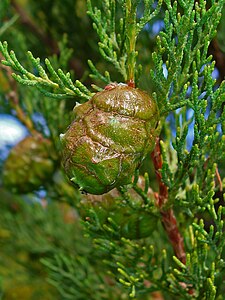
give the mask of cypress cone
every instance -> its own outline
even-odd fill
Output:
[[[97,227],[96,228],[95,232],[101,231],[104,225],[111,226],[108,218],[111,218],[116,225],[115,232],[118,236],[118,238],[124,237],[130,239],[136,239],[145,238],[151,235],[153,231],[157,228],[157,224],[158,218],[152,213],[142,209],[143,203],[142,197],[132,188],[128,189],[128,193],[132,206],[125,204],[121,204],[122,197],[116,188],[115,188],[109,192],[102,195],[82,194],[79,212],[82,218]],[[145,183],[143,176],[139,176],[138,185],[141,189],[144,189]],[[147,196],[151,199],[154,199],[154,193],[149,187]],[[132,208],[133,206],[137,208]]]
[[[21,141],[14,147],[12,148],[8,157],[5,162],[3,170],[3,184],[14,192],[19,193],[27,193],[39,188],[40,186],[45,185],[46,181],[51,177],[55,169],[55,163],[53,157],[54,150],[52,145],[50,141],[40,136],[28,136]]]
[[[125,84],[114,84],[107,87],[102,91],[95,94],[89,101],[74,108],[74,120],[67,130],[65,134],[61,135],[62,147],[63,147],[62,162],[66,172],[71,181],[75,183],[80,189],[91,194],[103,194],[119,186],[125,185],[131,182],[132,176],[147,154],[153,149],[158,131],[156,129],[158,125],[159,117],[159,112],[155,101],[145,92],[139,89],[131,87]]]

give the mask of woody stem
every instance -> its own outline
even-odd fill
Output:
[[[156,205],[158,206],[160,213],[162,217],[162,223],[164,227],[169,239],[171,243],[175,254],[180,261],[185,264],[186,262],[186,256],[184,246],[183,238],[180,233],[178,226],[177,221],[172,208],[165,208],[165,205],[168,199],[168,190],[167,186],[163,183],[162,178],[161,171],[163,162],[162,161],[161,151],[160,147],[159,138],[158,138],[154,149],[151,155],[154,166],[157,179],[159,187],[159,192],[155,194],[156,201]]]

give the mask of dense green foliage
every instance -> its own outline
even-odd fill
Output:
[[[33,160],[40,158],[33,151],[32,146],[24,147],[7,158],[6,162],[1,161],[1,168],[7,173],[7,165],[15,167],[13,178],[14,187],[4,183],[4,177],[0,176],[0,298],[5,299],[113,299],[193,299],[220,300],[224,298],[225,257],[224,216],[225,212],[223,195],[225,168],[225,114],[224,110],[225,88],[224,74],[225,64],[224,41],[225,0],[199,1],[106,0],[44,1],[1,0],[0,5],[0,113],[14,115],[28,130],[30,135],[46,138],[54,149],[45,148],[45,156],[54,162],[54,168],[47,175],[43,166],[33,168]],[[97,196],[83,194],[67,180],[61,167],[62,155],[59,137],[74,119],[73,107],[78,103],[85,103],[98,91],[102,91],[105,85],[114,81],[128,83],[148,92],[156,101],[160,114],[160,135],[152,155],[148,155],[140,169],[133,174],[133,182],[128,185],[120,186],[106,194]],[[20,182],[20,173],[28,175],[25,189],[15,189],[16,182]],[[152,31],[158,23],[162,30]],[[124,143],[130,138],[124,134]],[[219,76],[214,76],[216,69]],[[2,136],[8,133],[0,132]]]

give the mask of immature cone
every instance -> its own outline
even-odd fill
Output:
[[[3,182],[4,186],[13,191],[19,193],[25,193],[30,192],[36,189],[45,184],[47,180],[51,177],[55,169],[55,164],[52,157],[54,151],[52,145],[50,141],[39,136],[28,136],[20,142],[14,147],[12,149],[8,157],[5,162],[3,170]]]
[[[105,226],[103,225],[111,226],[108,218],[111,218],[118,228],[114,230],[120,239],[123,235],[123,237],[131,239],[138,239],[147,237],[151,235],[153,231],[157,228],[157,224],[158,218],[152,213],[142,209],[143,201],[142,197],[133,189],[128,189],[128,194],[133,205],[137,207],[136,209],[128,205],[121,205],[121,196],[117,189],[114,189],[109,192],[101,195],[82,194],[79,212],[81,216],[84,220],[88,220],[90,224],[97,225],[96,232]],[[139,175],[138,186],[142,189],[144,189],[145,181],[143,177]],[[153,191],[149,187],[147,196],[151,199],[154,199],[154,195]]]
[[[114,84],[106,87],[103,91],[97,93],[87,102],[74,108],[74,112],[75,118],[65,134],[61,136],[63,148],[63,165],[68,176],[80,189],[91,194],[102,194],[107,192],[116,187],[130,183],[135,170],[140,164],[148,152],[153,149],[157,132],[156,129],[159,119],[159,114],[157,106],[154,100],[149,97],[147,93],[124,84]]]

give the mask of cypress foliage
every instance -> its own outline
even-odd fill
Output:
[[[225,90],[224,71],[225,65],[224,42],[221,37],[224,33],[224,0],[202,1],[140,0],[92,0],[40,1],[31,1],[1,0],[0,5],[0,113],[12,114],[26,127],[30,135],[47,140],[55,150],[46,149],[46,156],[54,161],[54,169],[45,182],[28,193],[22,194],[4,183],[6,163],[1,159],[0,204],[0,240],[2,260],[0,271],[0,299],[129,299],[194,299],[219,300],[224,298],[224,203],[225,115],[224,108]],[[131,184],[120,186],[103,195],[83,194],[68,181],[61,166],[61,148],[59,136],[74,119],[73,106],[86,103],[94,94],[113,82],[122,82],[147,91],[158,105],[160,118],[155,147],[135,173]],[[27,187],[33,186],[29,178],[43,178],[44,168],[29,168],[25,169],[33,176],[27,176]],[[19,150],[18,160],[28,161],[37,158],[30,149]],[[19,168],[15,176],[19,176],[22,167],[15,158],[11,164]],[[7,264],[20,275],[12,277],[12,272],[6,273]],[[152,30],[157,24],[163,27],[156,33]]]

